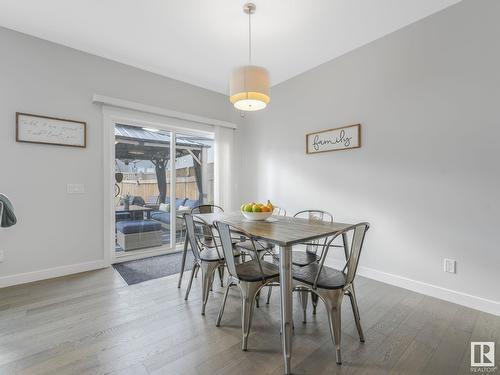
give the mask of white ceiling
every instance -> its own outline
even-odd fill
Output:
[[[0,0],[0,25],[15,30],[206,88],[226,94],[228,90],[228,79],[232,68],[247,63],[248,16],[241,11],[245,1],[236,0]],[[253,63],[268,68],[273,85],[281,82],[440,10],[460,0],[254,0],[258,12],[252,17],[253,37]]]

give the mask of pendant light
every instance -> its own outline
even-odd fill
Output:
[[[254,3],[246,3],[243,9],[248,16],[249,36],[249,61],[248,65],[236,68],[232,73],[230,84],[230,101],[236,109],[244,111],[257,111],[265,108],[270,101],[269,92],[269,73],[265,68],[258,66],[252,65],[251,34],[251,15],[255,13],[256,7]]]

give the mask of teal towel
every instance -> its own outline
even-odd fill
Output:
[[[13,208],[13,207],[10,201],[5,195],[1,194],[0,195],[0,201],[3,205],[3,209],[2,216],[0,219],[0,226],[3,227],[9,227],[15,225],[17,221],[17,219],[14,213]]]

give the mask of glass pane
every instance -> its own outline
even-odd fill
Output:
[[[170,157],[171,132],[157,129],[137,127],[123,124],[115,124],[115,210],[116,232],[116,251],[121,253],[141,249],[158,247],[164,245],[170,245],[170,228],[171,218],[169,200],[169,175],[167,167]]]
[[[175,195],[176,199],[175,203],[177,212],[187,211],[202,204],[214,204],[214,139],[207,137],[190,135],[179,133],[176,136],[176,160],[175,164],[176,172],[176,190]],[[184,239],[184,224],[182,220],[177,220],[176,231],[176,243],[181,244]]]

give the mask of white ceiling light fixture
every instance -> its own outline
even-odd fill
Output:
[[[270,101],[269,92],[269,73],[265,68],[258,66],[252,65],[251,34],[251,15],[255,13],[256,7],[254,3],[246,3],[243,8],[244,12],[248,14],[249,24],[249,61],[248,65],[234,69],[230,81],[230,101],[238,110],[247,111],[257,111],[265,108]]]

